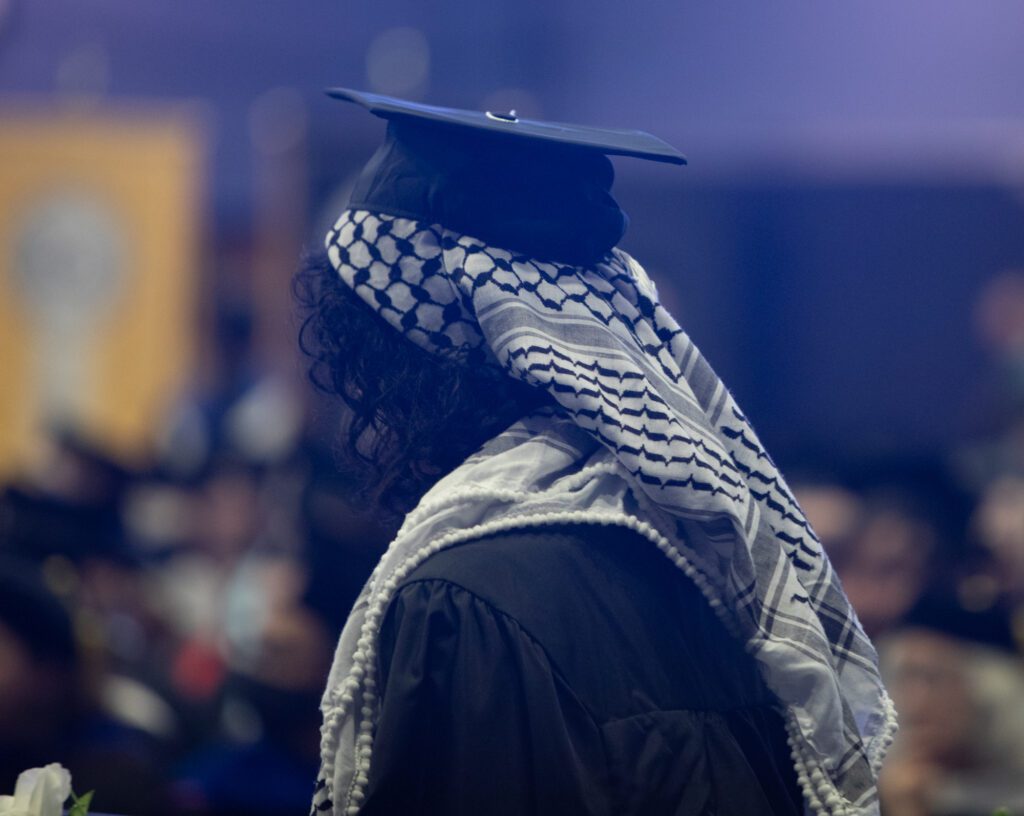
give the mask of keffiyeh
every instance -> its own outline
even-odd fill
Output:
[[[784,711],[794,763],[807,804],[821,814],[877,814],[876,775],[895,726],[892,706],[878,676],[876,654],[856,618],[819,543],[782,478],[728,391],[658,299],[655,288],[637,262],[616,248],[598,262],[584,267],[542,262],[418,220],[349,209],[340,218],[327,237],[328,256],[344,282],[398,331],[430,352],[457,356],[470,365],[498,365],[513,377],[547,390],[559,406],[523,418],[435,486],[408,517],[365,587],[343,631],[323,701],[322,759],[313,810],[357,814],[368,782],[377,712],[376,639],[387,604],[402,578],[435,551],[502,530],[565,522],[615,524],[640,532],[666,555],[666,567],[683,569],[755,659],[764,680]]]

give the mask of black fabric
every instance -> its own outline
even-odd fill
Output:
[[[955,595],[933,590],[920,597],[903,617],[899,624],[900,629],[918,628],[932,631],[960,640],[981,644],[1013,654],[1017,654],[1018,644],[1012,621],[1012,614],[1002,603],[984,610],[972,610],[964,607]]]
[[[403,584],[389,608],[379,640],[382,704],[367,799],[361,814],[675,814],[799,814],[803,811],[780,717],[751,660],[729,636],[695,587],[681,572],[663,569],[662,556],[651,543],[621,529],[581,526],[541,532],[507,534],[449,549],[427,560]]]
[[[28,651],[34,660],[44,663],[71,666],[77,660],[77,648],[70,616],[59,600],[46,586],[40,573],[34,565],[17,560],[0,557],[0,626],[6,626]]]
[[[621,240],[629,221],[610,193],[615,173],[607,156],[548,144],[537,144],[489,134],[467,136],[454,127],[401,121],[388,124],[386,139],[364,169],[351,196],[349,206],[435,224],[538,259],[581,265],[594,264]]]

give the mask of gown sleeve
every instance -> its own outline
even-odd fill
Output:
[[[460,586],[441,580],[422,580],[404,586],[389,607],[380,636],[381,709],[362,816],[389,814],[509,814],[604,814],[608,812],[607,770],[599,727],[551,663],[545,651],[518,622]]]

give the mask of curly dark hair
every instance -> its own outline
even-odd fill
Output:
[[[319,391],[340,396],[349,410],[340,448],[342,465],[356,477],[363,496],[391,518],[409,511],[432,484],[460,464],[483,443],[532,410],[552,402],[545,392],[514,379],[492,366],[472,366],[422,350],[384,321],[342,281],[324,252],[308,256],[293,278],[293,290],[302,318],[298,344],[309,359],[308,377]]]

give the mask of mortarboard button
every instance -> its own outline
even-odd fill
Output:
[[[486,117],[492,120],[513,124],[518,122],[518,118],[515,110],[512,110],[507,113],[496,113],[489,111],[485,112]]]

